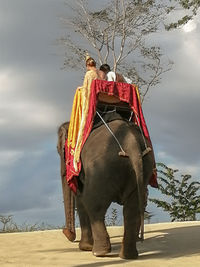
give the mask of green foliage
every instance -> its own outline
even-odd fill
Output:
[[[144,220],[149,224],[151,220],[151,218],[155,215],[150,212],[145,211],[144,216]]]
[[[197,13],[198,8],[199,10],[200,4],[200,0],[177,0],[175,1],[180,3],[180,4],[184,9],[191,10],[194,15],[198,14]]]
[[[200,6],[200,0],[175,0],[173,1],[171,0],[172,5],[173,6],[169,7],[169,14],[171,11],[183,9],[184,10],[186,14],[177,21],[169,24],[170,25],[165,25],[166,30],[169,30],[178,28],[181,26],[186,24],[186,23],[194,18],[194,16],[196,16]],[[177,6],[175,5],[178,4]]]
[[[63,227],[55,226],[43,223],[39,224],[40,223],[31,224],[27,224],[26,222],[21,225],[19,225],[15,222],[13,220],[13,215],[3,216],[5,215],[0,215],[0,222],[3,226],[4,227],[0,228],[0,233],[5,233],[22,232],[26,232],[39,231],[55,229],[60,229]]]
[[[118,214],[117,210],[118,209],[112,208],[111,215],[106,215],[105,220],[106,226],[114,226],[119,225],[118,218]]]
[[[12,222],[12,215],[5,216],[1,215],[0,216],[0,221],[3,225],[2,232],[5,232],[6,230],[7,225]]]
[[[116,226],[121,225],[119,219],[119,215],[117,211],[117,210],[118,209],[112,208],[111,214],[107,214],[105,218],[105,222],[106,226]],[[155,215],[150,212],[145,211],[144,215],[144,219],[148,224],[149,222],[150,224],[151,218]]]
[[[193,18],[193,16],[189,16],[187,15],[183,17],[176,22],[174,23],[168,24],[170,25],[165,25],[166,30],[174,29],[179,27],[183,25],[184,25]]]
[[[167,196],[166,200],[154,199],[151,198],[148,200],[156,204],[156,206],[161,208],[165,211],[168,212],[171,218],[171,221],[187,221],[191,220],[192,221],[196,220],[196,214],[200,212],[200,196],[199,192],[200,188],[200,183],[195,181],[191,182],[190,183],[191,175],[185,174],[187,175],[180,175],[179,179],[174,178],[178,172],[178,170],[174,170],[168,167],[162,163],[157,163],[158,167],[160,167],[157,172],[161,175],[158,176],[159,188],[160,192],[164,195]]]

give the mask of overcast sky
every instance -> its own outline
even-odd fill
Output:
[[[64,5],[64,0],[0,0],[0,128],[0,214],[14,214],[14,220],[20,223],[27,222],[43,222],[61,226],[64,222],[64,215],[61,186],[59,172],[59,159],[56,151],[57,129],[62,122],[69,120],[74,92],[77,86],[81,85],[83,74],[61,70],[63,62],[64,52],[62,48],[56,44],[56,39],[60,38],[64,30],[59,18],[65,15],[67,11]],[[200,167],[199,138],[200,126],[199,122],[200,108],[200,20],[196,19],[181,30],[160,34],[153,36],[155,43],[160,44],[164,52],[174,63],[173,69],[164,75],[161,83],[151,90],[143,108],[145,117],[155,150],[157,162],[161,161],[172,167],[180,169],[183,174],[188,173],[192,174],[195,180],[200,180]],[[165,216],[154,210],[155,217],[153,221],[162,221]],[[150,191],[151,197],[157,194],[154,189]]]

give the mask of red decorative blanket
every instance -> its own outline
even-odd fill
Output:
[[[98,95],[101,92],[110,95],[118,97],[122,101],[128,103],[132,109],[135,115],[133,118],[137,117],[135,123],[140,126],[143,131],[144,136],[148,139],[151,145],[152,145],[147,127],[145,121],[137,92],[136,86],[126,83],[109,82],[102,80],[93,80],[91,86],[91,90],[89,102],[89,110],[87,116],[86,125],[85,123],[82,145],[81,149],[88,137],[93,125],[93,120],[96,113],[96,110]],[[81,168],[81,161],[78,162],[78,170],[74,170],[73,159],[73,152],[70,146],[66,140],[65,148],[66,164],[66,171],[67,171],[66,175],[67,181],[71,189],[76,193],[77,189],[77,178],[80,172]],[[149,183],[153,187],[158,187],[157,180],[157,174],[155,169],[153,174]]]

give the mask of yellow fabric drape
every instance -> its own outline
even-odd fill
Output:
[[[141,104],[141,100],[139,91],[138,86],[134,84],[137,95],[139,102],[140,106]]]
[[[82,115],[82,95],[81,88],[77,88],[74,98],[73,103],[71,115],[69,127],[68,132],[68,148],[71,144],[72,149],[74,149],[76,145],[78,134],[80,127]]]
[[[82,116],[80,126],[75,149],[74,158],[74,165],[75,171],[77,168],[77,164],[80,160],[80,156],[82,143],[83,135],[87,117],[89,109],[89,102],[91,90],[91,84],[94,79],[99,79],[98,72],[99,71],[91,70],[86,73],[83,84],[82,91],[83,102],[82,103]]]
[[[70,121],[68,135],[68,148],[70,144],[71,145],[74,155],[74,165],[75,171],[77,168],[77,164],[80,160],[80,155],[82,143],[83,135],[89,108],[89,102],[91,90],[91,84],[94,79],[98,79],[99,78],[98,71],[92,70],[86,72],[86,74],[84,79],[83,86],[78,88],[75,94]]]

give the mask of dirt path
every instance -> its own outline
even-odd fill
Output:
[[[40,266],[79,267],[129,266],[152,267],[185,267],[187,266],[196,267],[200,266],[200,221],[196,222],[152,224],[145,226],[145,241],[142,243],[138,243],[139,259],[135,261],[125,260],[120,259],[118,255],[123,232],[123,227],[112,227],[108,228],[111,239],[112,247],[112,251],[107,257],[101,258],[94,257],[91,252],[83,252],[78,250],[78,241],[72,243],[67,240],[60,230],[41,231],[37,232],[4,234],[0,234],[0,266],[14,266],[19,267]],[[77,233],[77,241],[80,237],[80,232],[78,228]]]

